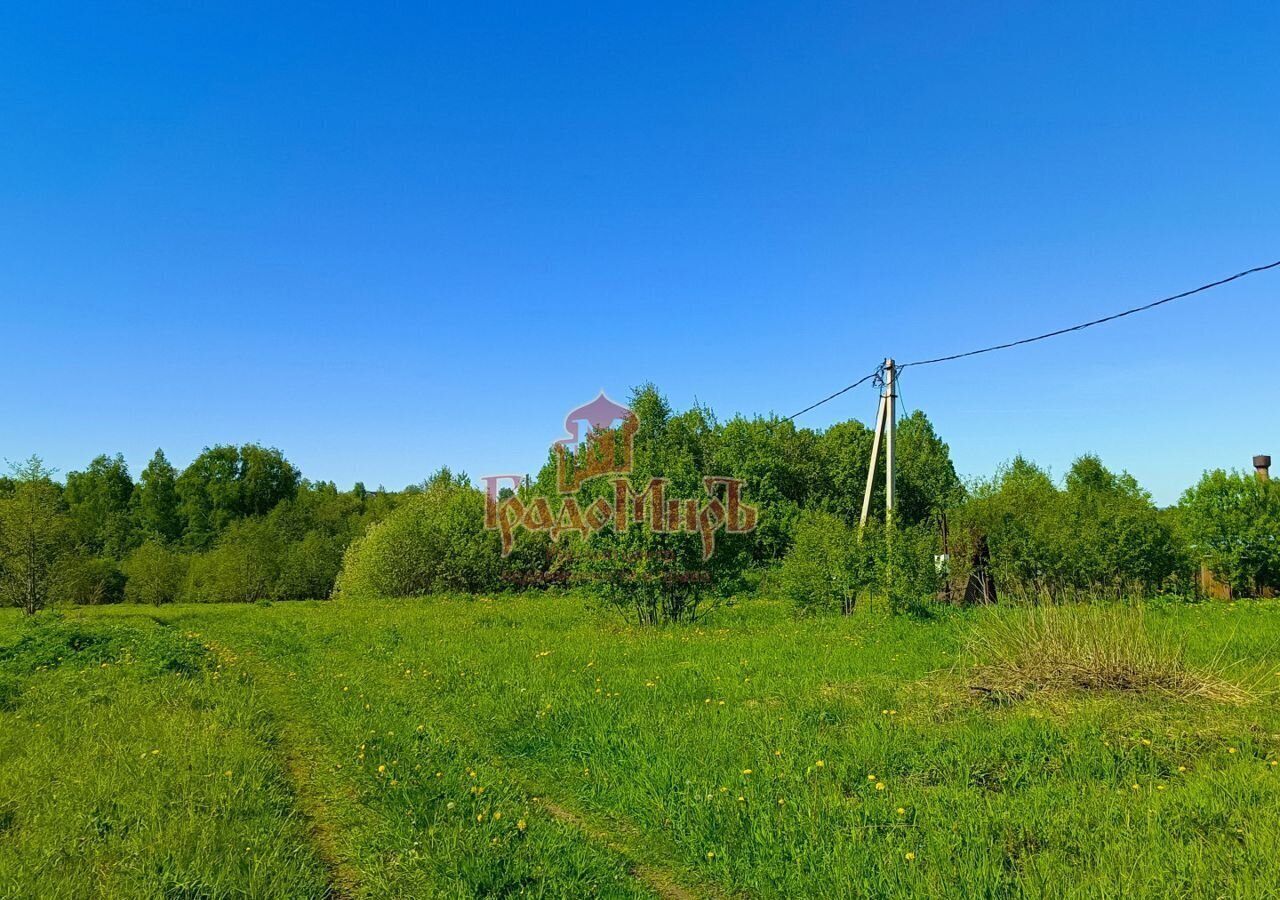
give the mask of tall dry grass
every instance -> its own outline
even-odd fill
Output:
[[[988,619],[975,628],[966,646],[972,658],[971,684],[976,690],[1013,697],[1044,690],[1152,692],[1184,698],[1196,697],[1240,704],[1251,698],[1251,691],[1225,678],[1226,667],[1220,658],[1196,667],[1186,661],[1183,644],[1172,631],[1150,627],[1141,606],[1066,606],[1031,609]]]

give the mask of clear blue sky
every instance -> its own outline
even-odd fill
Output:
[[[620,400],[641,381],[654,380],[679,408],[699,399],[720,413],[791,413],[868,371],[887,354],[908,361],[1094,318],[1280,256],[1280,11],[1274,3],[687,4],[413,4],[235,4],[128,4],[12,3],[0,16],[0,304],[0,455],[15,460],[36,451],[65,473],[101,452],[124,452],[136,475],[157,445],[183,466],[208,443],[255,441],[280,447],[309,477],[401,487],[446,463],[474,475],[537,469],[565,411],[604,389]],[[1061,473],[1077,454],[1095,450],[1169,503],[1207,467],[1246,467],[1253,452],[1280,454],[1278,271],[1137,318],[1036,346],[904,374],[904,403],[928,411],[964,475],[986,474],[1019,451]],[[874,393],[865,387],[803,417],[811,427],[874,413]]]

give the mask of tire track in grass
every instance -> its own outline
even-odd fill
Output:
[[[305,825],[309,841],[325,871],[327,884],[326,900],[353,900],[360,895],[360,879],[358,871],[347,863],[339,847],[337,836],[341,828],[332,813],[330,799],[317,791],[321,778],[315,761],[323,755],[323,748],[305,735],[301,729],[281,717],[277,702],[267,706],[273,732],[279,742],[276,752],[288,777],[294,801],[294,809]],[[269,699],[277,699],[281,687],[238,666],[239,670],[262,690]],[[225,668],[237,667],[238,660],[222,645],[207,642],[207,647]],[[352,791],[346,789],[344,799],[354,804],[356,799]]]
[[[632,877],[664,900],[727,900],[740,895],[730,894],[713,884],[703,881],[673,860],[673,853],[659,846],[629,823],[612,817],[604,818],[573,809],[550,797],[525,775],[508,765],[505,759],[486,752],[491,764],[502,771],[506,777],[552,818],[576,831],[587,840],[616,854],[624,860]],[[486,747],[474,731],[449,714],[436,709],[433,714],[437,724],[448,730],[454,737],[478,748]],[[663,865],[648,861],[656,858],[663,860]]]
[[[277,728],[283,754],[283,761],[291,783],[296,801],[295,807],[305,823],[310,841],[327,873],[329,900],[352,900],[359,895],[360,876],[345,860],[338,844],[337,835],[340,829],[330,811],[330,804],[313,789],[319,780],[314,760],[321,750],[313,745],[302,750],[303,740],[294,728]],[[352,794],[345,799],[356,802]]]
[[[603,829],[591,825],[579,815],[544,797],[537,795],[532,798],[553,818],[573,828],[590,840],[606,847],[627,860],[630,874],[664,900],[697,900],[702,897],[720,897],[719,892],[707,891],[696,893],[678,883],[669,872],[655,866],[635,861],[635,850],[618,842],[616,838]]]
[[[555,821],[580,835],[584,840],[621,858],[629,875],[644,888],[663,900],[728,900],[732,895],[687,873],[664,852],[629,823],[607,820],[572,809],[535,788],[528,778],[487,751],[476,755],[488,756],[494,767],[501,770],[511,783]],[[345,862],[336,836],[341,830],[324,799],[314,789],[322,776],[314,761],[323,755],[323,747],[305,735],[303,726],[281,722],[276,710],[287,707],[283,695],[289,690],[278,670],[260,657],[253,673],[245,672],[274,700],[272,712],[285,763],[297,797],[299,813],[304,816],[315,847],[328,873],[332,900],[352,900],[360,895],[360,874]],[[432,714],[439,726],[479,751],[486,747],[473,730],[437,708]],[[357,806],[358,800],[348,786],[345,800]],[[654,864],[653,858],[662,858],[665,864]]]

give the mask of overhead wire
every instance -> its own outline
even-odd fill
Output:
[[[897,364],[895,375],[905,368],[948,362],[1024,345],[1075,332],[1130,316],[1142,312],[1219,287],[1254,274],[1280,267],[1280,259],[1270,263],[1253,267],[1205,284],[1103,317],[1030,337],[949,355]],[[884,369],[883,363],[873,371],[851,384],[784,418],[784,420],[793,420],[874,379],[881,380]]]

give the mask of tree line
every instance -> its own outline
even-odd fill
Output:
[[[179,473],[159,450],[135,481],[121,456],[100,456],[59,483],[35,456],[0,481],[0,587],[6,600],[31,609],[50,603],[248,601],[540,589],[557,585],[587,584],[592,601],[622,608],[642,623],[687,619],[731,593],[758,588],[788,595],[804,610],[850,610],[865,596],[885,596],[896,609],[919,609],[934,601],[1056,602],[1084,598],[1195,594],[1197,569],[1206,565],[1235,596],[1254,596],[1280,587],[1280,489],[1242,472],[1209,471],[1174,507],[1159,509],[1131,475],[1111,471],[1094,455],[1079,457],[1061,483],[1028,460],[1016,458],[989,478],[962,483],[945,444],[922,411],[898,422],[896,507],[893,522],[884,522],[883,471],[879,472],[869,528],[857,527],[874,433],[856,419],[813,430],[776,416],[719,418],[705,406],[677,412],[652,384],[634,390],[629,405],[638,415],[632,482],[664,476],[679,497],[698,494],[705,474],[744,479],[760,523],[752,533],[724,535],[711,559],[703,560],[697,534],[656,534],[640,526],[551,541],[545,533],[520,533],[512,553],[502,556],[497,533],[483,528],[485,498],[465,475],[445,469],[401,491],[339,490],[332,482],[310,482],[277,450],[253,445],[209,447]],[[552,453],[520,490],[525,499],[558,496]],[[579,492],[582,509],[605,488],[589,481]]]

